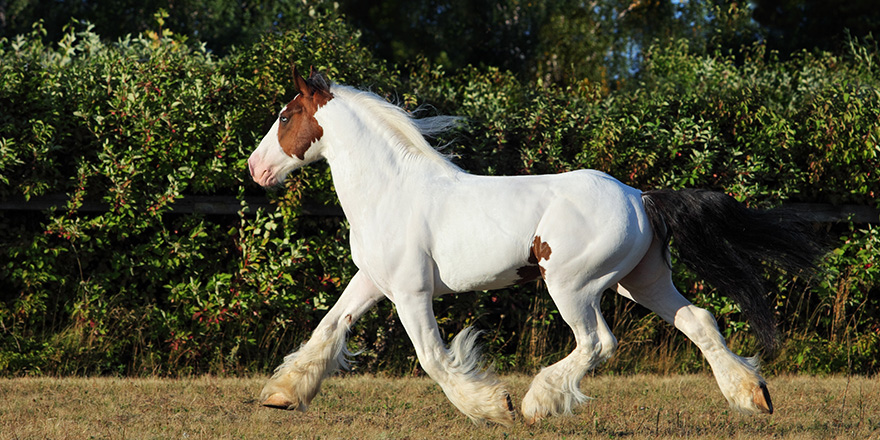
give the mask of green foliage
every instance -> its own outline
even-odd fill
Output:
[[[305,20],[298,30],[267,35],[220,58],[164,29],[105,43],[88,28],[69,27],[60,41],[47,46],[39,24],[28,34],[0,43],[0,201],[64,194],[68,204],[38,213],[0,212],[0,373],[5,374],[160,374],[266,372],[305,338],[354,273],[344,220],[303,216],[302,206],[337,204],[328,168],[320,163],[294,174],[282,189],[268,192],[273,210],[248,208],[243,197],[264,194],[247,176],[246,158],[282,104],[293,96],[289,65],[315,66],[337,82],[368,88],[413,110],[421,106],[468,118],[467,126],[440,139],[466,170],[490,174],[551,173],[597,167],[640,189],[694,186],[726,191],[753,206],[774,206],[787,201],[876,204],[880,183],[876,170],[880,144],[880,90],[876,44],[854,41],[845,55],[803,53],[783,60],[759,45],[734,53],[708,53],[686,41],[646,48],[641,72],[615,92],[595,81],[573,80],[566,86],[523,81],[505,69],[468,67],[449,72],[425,58],[393,71],[372,56],[352,29],[338,20]],[[775,293],[776,313],[790,342],[770,370],[877,373],[879,314],[876,229],[842,225],[829,229],[842,237],[814,281],[796,273],[768,279]],[[502,369],[532,370],[564,355],[572,346],[571,336],[548,297],[529,285],[483,294],[441,298],[435,307],[443,332],[450,337],[469,324],[486,330],[487,351]],[[624,343],[612,371],[694,371],[706,367],[693,348],[657,317],[610,294],[603,304],[610,325]],[[356,369],[408,373],[416,367],[414,355],[388,301],[366,315],[353,329],[352,343],[363,351]],[[735,304],[676,265],[676,281],[687,296],[719,317],[721,330],[741,350],[757,349]],[[173,209],[182,196],[194,194],[235,196],[242,200],[240,213],[229,216],[179,213]],[[651,361],[638,360],[650,349]]]
[[[182,39],[200,42],[215,53],[226,54],[234,47],[242,47],[255,42],[268,32],[279,33],[283,30],[300,28],[313,18],[333,16],[337,5],[328,1],[277,1],[259,0],[246,2],[222,0],[143,0],[139,1],[121,0],[54,0],[51,7],[38,0],[15,0],[0,4],[0,37],[10,38],[29,31],[33,23],[42,22],[45,30],[45,41],[58,41],[68,33],[64,28],[72,22],[91,23],[101,37],[110,41],[126,38],[139,33],[173,31]],[[158,23],[160,29],[153,27]]]
[[[362,33],[364,45],[381,58],[401,65],[421,56],[452,71],[472,66],[493,67],[514,73],[519,79],[566,86],[586,80],[610,91],[626,84],[642,66],[643,50],[653,44],[687,39],[689,45],[702,51],[731,50],[763,40],[787,56],[806,48],[842,53],[848,36],[863,38],[877,33],[880,21],[872,0],[854,0],[844,3],[815,0],[764,0],[746,3],[726,0],[679,1],[675,0],[598,0],[587,2],[572,0],[381,0],[238,1],[224,0],[54,0],[50,9],[40,0],[16,0],[0,4],[0,38],[29,32],[33,23],[42,22],[45,29],[44,42],[56,42],[66,35],[64,28],[72,22],[94,24],[97,33],[110,42],[136,33],[173,31],[182,38],[204,45],[211,53],[223,55],[255,43],[267,35],[305,27],[315,18],[328,21],[341,18]]]
[[[290,94],[286,79],[291,61],[289,53],[312,53],[315,64],[344,78],[352,66],[371,61],[365,51],[353,49],[350,31],[335,22],[265,39],[263,43],[219,61],[204,51],[187,46],[172,34],[147,34],[106,46],[92,32],[70,30],[55,49],[42,46],[39,26],[33,34],[0,44],[3,80],[0,102],[11,110],[0,119],[4,149],[1,193],[5,199],[63,193],[70,199],[67,205],[38,214],[3,215],[0,319],[4,323],[0,369],[7,372],[110,373],[179,373],[265,367],[311,328],[317,313],[328,305],[352,270],[339,223],[304,219],[298,215],[302,189],[331,194],[327,170],[311,170],[304,183],[289,182],[288,191],[274,194],[275,211],[244,215],[220,218],[172,213],[174,203],[185,194],[225,194],[242,197],[247,191],[246,150],[257,143],[265,122]],[[85,203],[104,205],[106,212],[82,212]],[[326,46],[326,59],[304,49]]]
[[[806,54],[784,63],[758,46],[744,52],[745,64],[737,63],[732,56],[693,54],[683,39],[676,45],[649,48],[638,84],[625,91],[604,95],[599,88],[586,82],[566,88],[536,87],[518,82],[512,75],[493,69],[459,71],[450,79],[441,72],[422,68],[412,82],[420,97],[444,110],[470,118],[469,136],[473,138],[460,154],[468,170],[498,174],[558,172],[581,168],[598,168],[642,189],[695,186],[725,190],[746,201],[776,204],[785,199],[864,204],[874,204],[880,180],[875,170],[878,158],[878,101],[876,67],[870,68],[861,58],[874,59],[878,53],[863,54],[858,44],[850,59]]]
[[[840,236],[840,246],[827,256],[822,276],[814,289],[799,292],[786,289],[780,292],[778,304],[783,315],[789,314],[801,317],[798,321],[789,323],[791,365],[785,365],[788,370],[830,373],[842,371],[870,374],[877,371],[880,360],[880,327],[876,314],[880,307],[880,297],[877,293],[880,285],[880,269],[877,256],[880,252],[880,232],[876,226],[863,229],[851,228]]]

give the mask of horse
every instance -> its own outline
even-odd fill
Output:
[[[333,83],[313,69],[306,79],[293,66],[293,81],[298,93],[279,113],[271,128],[247,160],[252,179],[264,188],[279,185],[293,170],[322,159],[328,163],[339,202],[350,225],[350,251],[358,271],[304,344],[286,356],[261,391],[260,402],[267,407],[306,411],[326,376],[348,366],[347,333],[359,317],[384,298],[392,301],[424,371],[437,383],[454,406],[476,423],[513,424],[518,415],[502,380],[482,362],[475,329],[465,328],[446,346],[432,310],[432,298],[455,292],[486,291],[540,279],[575,337],[576,347],[565,358],[538,371],[519,409],[528,425],[553,415],[566,414],[589,398],[580,391],[580,381],[588,371],[614,354],[618,342],[601,314],[600,298],[609,289],[655,312],[694,342],[708,361],[723,396],[734,410],[749,414],[773,413],[773,403],[756,359],[737,356],[727,346],[712,314],[688,301],[672,283],[669,249],[671,241],[681,260],[711,285],[737,300],[766,347],[775,348],[776,335],[761,277],[762,261],[772,261],[790,270],[810,269],[820,252],[809,237],[809,225],[785,211],[750,209],[726,194],[698,189],[639,191],[598,170],[579,170],[554,175],[484,176],[466,173],[428,143],[426,136],[449,130],[458,120],[442,116],[416,118],[371,92]]]

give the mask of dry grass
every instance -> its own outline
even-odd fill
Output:
[[[581,388],[596,399],[580,408],[574,416],[553,418],[530,428],[520,423],[511,428],[474,426],[447,402],[438,386],[426,378],[390,378],[366,376],[330,378],[308,413],[288,412],[261,408],[254,399],[264,380],[204,377],[189,379],[44,378],[0,379],[0,439],[233,439],[318,438],[371,439],[598,438],[765,438],[774,437],[804,439],[847,438],[880,439],[880,379],[859,377],[779,377],[769,380],[778,413],[771,416],[749,417],[730,412],[710,376],[598,376],[585,378]],[[529,378],[522,376],[506,376],[514,398],[519,402],[527,389]]]

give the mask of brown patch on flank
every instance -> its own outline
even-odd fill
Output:
[[[519,278],[514,284],[522,284],[531,281],[539,279],[542,275],[541,270],[538,265],[530,265],[528,266],[524,266],[517,269],[517,275]]]
[[[301,161],[309,147],[323,136],[323,129],[318,123],[314,116],[318,109],[325,105],[333,98],[326,80],[312,69],[309,80],[303,79],[294,66],[293,71],[294,81],[299,93],[284,109],[279,116],[278,141],[286,155],[298,157]]]
[[[534,263],[539,264],[541,260],[549,260],[552,251],[548,243],[542,241],[540,236],[536,236],[530,249],[531,255],[529,261],[532,262],[532,258],[534,258]]]
[[[529,255],[527,260],[530,265],[521,267],[517,271],[517,275],[521,278],[516,282],[519,284],[541,278],[545,277],[545,269],[539,265],[542,260],[549,260],[552,250],[548,243],[542,241],[540,236],[536,236],[530,247]]]

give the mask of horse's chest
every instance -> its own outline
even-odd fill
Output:
[[[431,260],[419,244],[398,230],[379,228],[375,230],[363,230],[352,227],[351,236],[351,249],[353,261],[358,268],[370,274],[376,284],[385,291],[396,290],[402,288],[402,284],[406,284],[406,288],[419,289],[428,289],[430,275],[433,270]]]

